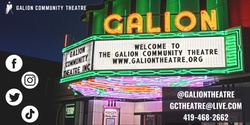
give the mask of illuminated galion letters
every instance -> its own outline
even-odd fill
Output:
[[[188,11],[181,11],[175,18],[174,22],[177,29],[182,32],[188,32],[194,29],[197,24],[197,20],[195,15],[192,12]],[[105,30],[108,34],[123,34],[124,29],[123,19],[120,15],[116,14],[110,14],[105,20],[103,25]],[[201,30],[205,32],[208,28],[209,26],[210,30],[217,30],[217,25],[216,10],[211,10],[211,14],[209,15],[206,10],[201,10],[200,12]],[[127,17],[126,33],[130,34],[133,33],[133,30],[137,30],[137,33],[143,33],[143,25],[144,21],[141,15],[137,13],[132,13]],[[160,33],[161,31],[161,27],[153,26],[152,14],[153,13],[149,12],[146,15],[146,29],[147,33]],[[165,12],[164,15],[164,32],[171,32],[170,21],[170,17],[171,13],[169,12]],[[181,24],[181,20],[184,18],[188,18],[191,22],[186,26]],[[116,28],[111,28],[111,24],[114,20],[119,22]]]
[[[113,29],[110,27],[111,22],[115,20],[120,21],[118,22],[122,22],[122,20],[123,20],[121,16],[117,14],[113,14],[109,16],[105,19],[104,23],[104,27],[107,33],[108,32],[110,34],[122,34],[123,32],[123,24],[121,23],[119,23],[117,27]]]
[[[207,29],[206,23],[207,25],[208,23],[208,27],[209,26],[211,30],[217,30],[216,15],[216,10],[211,10],[211,19],[208,14],[205,10],[201,10],[201,15],[200,13],[201,17],[201,29],[202,31],[206,31]]]
[[[147,32],[150,33],[157,33],[161,32],[161,28],[159,27],[155,27],[151,26],[154,24],[152,24],[153,22],[152,17],[152,13],[150,12],[148,13],[147,14]]]
[[[138,34],[139,33],[143,33],[143,19],[141,15],[137,13],[132,13],[134,14],[129,15],[127,19],[127,33],[133,33],[133,29],[137,29]]]
[[[192,13],[188,11],[184,11],[180,12],[176,17],[175,20],[175,24],[178,30],[179,29],[181,31],[186,32],[190,31],[195,27],[197,22],[196,19],[195,15]],[[185,17],[186,17],[190,19],[190,23],[188,26],[184,26],[181,24],[181,20]]]
[[[165,12],[164,15],[164,31],[166,32],[170,32],[170,12]]]

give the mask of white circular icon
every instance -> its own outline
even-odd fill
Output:
[[[35,107],[31,105],[27,105],[29,106],[24,107],[21,113],[21,116],[24,121],[28,123],[33,123],[34,122],[38,119],[39,113],[36,107]]]
[[[6,59],[5,64],[7,69],[12,72],[16,72],[20,70],[22,68],[23,62],[21,58],[17,55],[11,55]]]
[[[31,72],[29,72],[31,71],[24,73],[21,79],[22,84],[25,88],[29,89],[33,89],[34,88],[38,85],[39,79],[37,75],[35,74],[37,73]]]
[[[18,105],[22,102],[23,98],[23,96],[20,90],[13,88],[9,90],[8,90],[5,96],[6,101],[9,105],[13,106],[17,106]]]

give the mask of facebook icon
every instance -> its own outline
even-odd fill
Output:
[[[20,57],[17,55],[11,55],[6,59],[5,64],[7,69],[12,72],[16,72],[20,70],[22,68],[23,62],[21,58],[22,57]]]
[[[16,59],[17,58],[13,58],[12,62],[13,68],[14,69],[15,69]]]

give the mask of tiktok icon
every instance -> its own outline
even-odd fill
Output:
[[[33,105],[29,105],[25,107],[24,107],[21,113],[22,118],[25,122],[29,123],[33,123],[34,122],[38,119],[39,113],[36,107],[32,106]]]

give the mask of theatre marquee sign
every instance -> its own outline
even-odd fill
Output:
[[[243,59],[241,35],[241,28],[237,27],[228,30],[220,31],[185,32],[179,33],[140,34],[103,35],[92,36],[67,47],[63,49],[64,56],[63,65],[63,69],[61,83],[67,82],[83,78],[102,76],[141,76],[164,75],[172,75],[211,74],[211,75],[218,74],[228,74],[243,71]]]

